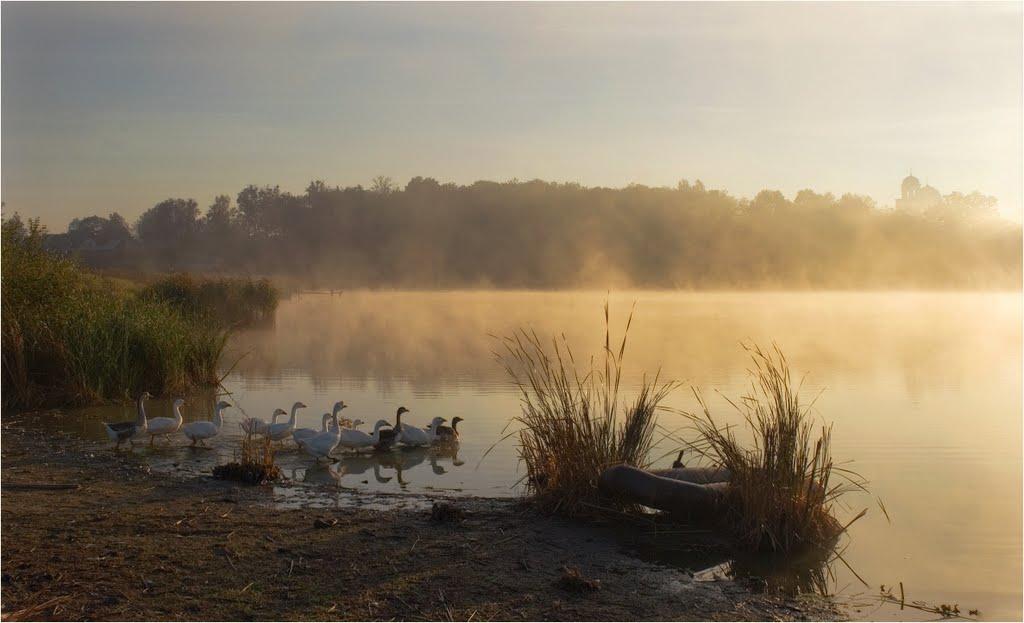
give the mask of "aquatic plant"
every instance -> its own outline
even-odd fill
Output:
[[[220,479],[239,481],[248,484],[258,485],[274,481],[280,478],[281,472],[274,459],[274,450],[270,436],[258,436],[253,433],[246,433],[241,440],[233,462],[216,466],[213,470],[213,477]]]
[[[519,427],[507,436],[517,435],[519,460],[526,466],[525,487],[540,509],[571,516],[601,508],[618,506],[617,501],[601,499],[598,489],[598,477],[607,466],[622,463],[646,468],[655,430],[655,411],[676,384],[644,377],[635,399],[628,403],[621,387],[622,363],[632,316],[631,312],[617,350],[612,350],[608,303],[605,307],[605,338],[602,356],[590,359],[588,367],[579,369],[565,338],[553,338],[548,349],[535,333],[522,330],[502,339],[502,352],[495,354],[521,392],[521,413],[509,423]]]
[[[226,331],[183,315],[165,303],[141,298],[84,269],[70,259],[47,252],[41,245],[42,228],[31,222],[28,228],[19,222],[4,222],[2,250],[2,382],[4,407],[22,408],[81,405],[116,399],[148,390],[156,394],[184,392],[197,386],[217,383],[216,367],[227,339]]]
[[[864,481],[853,472],[834,466],[831,455],[831,426],[818,427],[810,411],[813,402],[804,405],[800,399],[800,386],[793,382],[787,361],[778,346],[767,352],[756,345],[746,347],[752,358],[751,391],[737,402],[728,401],[741,415],[752,438],[751,446],[738,441],[733,427],[719,425],[698,390],[693,390],[703,412],[687,415],[697,436],[687,445],[715,466],[730,470],[731,478],[725,494],[722,522],[740,544],[751,550],[790,553],[809,548],[831,549],[839,535],[866,513],[866,508],[845,525],[839,524],[832,512],[837,498],[853,488],[864,488]]]
[[[195,277],[187,273],[181,273],[159,279],[143,287],[139,293],[140,297],[166,303],[188,315],[215,322],[225,326],[238,326],[251,324],[271,319],[279,303],[279,293],[267,279],[254,280],[250,278],[225,278],[207,279]]]

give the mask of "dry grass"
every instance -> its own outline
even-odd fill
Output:
[[[831,548],[839,535],[866,510],[844,526],[833,517],[833,508],[838,498],[853,487],[863,488],[864,482],[855,473],[834,466],[830,450],[831,426],[819,426],[809,411],[813,403],[801,404],[798,384],[794,384],[786,359],[776,346],[769,352],[752,345],[746,348],[752,357],[751,391],[738,402],[729,401],[741,413],[753,440],[749,448],[737,440],[733,428],[719,426],[699,393],[694,390],[702,409],[702,414],[688,414],[698,438],[688,445],[714,465],[727,468],[732,475],[727,495],[725,523],[740,544],[751,550],[792,553],[809,548]]]
[[[220,465],[214,468],[213,473],[214,477],[227,480],[235,480],[250,484],[262,484],[276,480],[280,478],[281,472],[274,459],[274,450],[271,439],[266,436],[258,436],[247,432],[240,442],[239,449],[236,453],[234,462],[224,465]]]
[[[600,474],[608,466],[621,463],[646,468],[655,430],[655,411],[675,385],[645,378],[634,401],[628,404],[621,391],[622,363],[632,316],[631,312],[617,350],[612,350],[608,304],[605,308],[605,342],[602,356],[590,359],[588,366],[580,371],[565,338],[553,338],[549,349],[535,333],[521,330],[502,340],[503,349],[497,356],[521,392],[522,411],[510,424],[519,426],[511,435],[519,435],[519,459],[526,467],[526,487],[541,510],[573,516],[616,502],[600,499],[597,485]]]

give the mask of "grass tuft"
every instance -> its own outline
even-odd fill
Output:
[[[602,356],[590,359],[588,368],[579,369],[565,338],[553,338],[548,348],[534,332],[520,330],[502,340],[503,350],[496,354],[521,392],[521,413],[509,425],[517,424],[519,441],[519,458],[526,468],[526,489],[542,511],[572,516],[587,513],[598,508],[617,507],[618,502],[599,498],[598,477],[607,466],[623,463],[643,468],[647,466],[655,428],[655,411],[676,384],[644,378],[634,401],[628,403],[621,389],[622,363],[632,316],[631,312],[617,350],[612,350],[608,303],[605,307],[605,342]]]
[[[281,477],[281,472],[274,459],[274,450],[271,439],[266,436],[259,436],[247,432],[241,440],[233,462],[223,465],[216,466],[213,471],[213,476],[219,479],[232,480],[254,485],[260,485],[277,480]]]
[[[801,404],[798,385],[793,382],[787,361],[777,346],[767,352],[756,345],[746,347],[752,358],[751,391],[738,402],[729,401],[740,413],[752,438],[752,445],[746,446],[737,439],[734,428],[719,426],[699,392],[694,392],[702,409],[701,414],[687,414],[697,435],[690,447],[713,464],[731,471],[730,485],[727,490],[723,524],[732,532],[738,543],[750,550],[789,553],[818,548],[831,549],[839,535],[867,511],[863,511],[844,526],[835,519],[832,510],[837,499],[852,488],[864,488],[864,481],[854,473],[834,466],[831,455],[831,426],[818,426],[810,412],[813,403]]]

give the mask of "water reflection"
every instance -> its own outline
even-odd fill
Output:
[[[318,465],[310,459],[307,466],[302,464],[304,455],[288,448],[278,455],[280,461],[293,465],[288,472],[292,481],[322,486],[358,489],[360,485],[386,485],[394,480],[400,491],[416,491],[422,489],[440,490],[446,488],[433,485],[434,479],[423,482],[419,476],[426,476],[427,472],[416,468],[424,463],[434,477],[448,475],[450,470],[465,464],[458,458],[459,444],[446,444],[428,447],[401,447],[383,452],[350,453],[335,452],[335,463]],[[376,486],[375,490],[388,490]],[[458,491],[457,487],[448,490]]]
[[[903,581],[916,598],[979,607],[988,618],[1021,618],[1021,298],[1019,293],[677,293],[633,292],[610,296],[613,326],[619,328],[634,300],[638,303],[626,356],[627,388],[646,370],[702,388],[714,412],[727,419],[731,409],[714,391],[735,398],[746,392],[748,360],[738,342],[779,343],[809,396],[825,390],[815,405],[822,417],[833,424],[833,453],[838,465],[850,466],[870,481],[871,495],[852,495],[836,512],[845,520],[864,507],[873,509],[851,529],[854,540],[843,557],[874,586]],[[282,302],[274,327],[242,332],[231,342],[227,365],[242,357],[224,383],[232,395],[224,429],[207,451],[186,451],[183,437],[152,451],[136,448],[156,466],[208,475],[213,464],[231,459],[240,433],[236,423],[247,414],[268,419],[274,408],[301,400],[311,407],[298,415],[298,427],[320,428],[319,415],[340,399],[351,405],[348,416],[370,422],[392,418],[399,405],[410,407],[409,423],[424,427],[433,417],[463,417],[461,447],[453,454],[400,450],[382,457],[347,454],[327,470],[307,475],[314,461],[293,448],[278,453],[278,463],[298,485],[274,489],[275,498],[287,504],[348,503],[354,490],[393,498],[416,499],[401,493],[445,492],[492,496],[516,494],[518,467],[513,440],[491,448],[519,410],[518,396],[491,355],[494,343],[488,334],[504,335],[519,327],[534,328],[541,336],[563,334],[579,355],[591,354],[603,341],[602,293],[476,292],[347,292],[341,295],[301,295]],[[48,424],[103,442],[101,422],[133,419],[131,405],[56,416]],[[747,569],[745,561],[703,559],[707,552],[694,544],[681,546],[693,572],[727,563],[729,571],[759,577],[797,578],[792,586],[814,585],[814,573]],[[185,422],[211,418],[214,395],[192,397],[183,412]],[[672,394],[668,406],[692,412],[697,406],[688,391]],[[840,564],[834,571],[838,587],[859,586],[859,581]],[[150,402],[151,415],[172,415],[169,400]],[[659,422],[669,430],[683,426],[683,420],[665,412]],[[897,609],[883,612],[883,619],[921,616]],[[675,457],[671,447],[657,448],[663,467]],[[892,523],[877,510],[876,496],[885,501]]]

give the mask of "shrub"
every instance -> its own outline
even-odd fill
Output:
[[[28,229],[12,220],[4,222],[2,246],[2,310],[3,406],[19,408],[84,405],[148,391],[158,394],[187,391],[193,386],[217,383],[216,367],[227,338],[225,331],[186,317],[165,303],[137,297],[82,268],[69,259],[46,252],[41,245],[41,228],[32,223]]]
[[[169,304],[187,315],[214,322],[226,327],[252,324],[272,318],[279,301],[278,292],[267,279],[233,278],[201,279],[182,273],[160,279],[144,287],[139,293],[142,298],[163,302]]]

